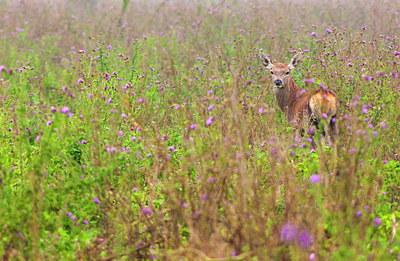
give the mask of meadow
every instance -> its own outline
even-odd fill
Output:
[[[400,234],[398,226],[400,217],[400,58],[400,2],[396,0],[298,0],[233,0],[227,1],[151,0],[86,0],[1,0],[0,5],[0,186],[0,257],[7,260],[400,260]],[[328,88],[336,93],[341,102],[338,120],[340,132],[336,156],[332,144],[319,143],[315,150],[311,148],[308,136],[299,135],[287,121],[277,104],[269,73],[258,59],[260,49],[275,61],[288,62],[295,53],[302,52],[305,58],[292,74],[300,89]]]

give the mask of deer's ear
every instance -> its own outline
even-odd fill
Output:
[[[267,69],[272,69],[273,65],[271,61],[264,53],[260,52],[259,54],[259,58],[260,58],[264,66],[266,66]]]
[[[299,62],[303,59],[303,55],[301,53],[297,53],[291,60],[289,64],[288,65],[289,69],[292,70],[296,67],[298,66]]]

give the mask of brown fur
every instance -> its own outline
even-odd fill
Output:
[[[303,122],[305,114],[307,122],[312,122],[318,127],[320,122],[323,121],[324,130],[329,139],[338,139],[338,129],[336,121],[336,116],[339,111],[339,101],[337,97],[332,91],[320,89],[306,92],[302,94],[300,89],[295,83],[290,75],[290,73],[298,64],[301,59],[301,55],[298,54],[293,57],[289,64],[280,63],[272,64],[268,57],[261,53],[260,57],[263,63],[272,73],[272,79],[275,84],[275,92],[278,105],[281,110],[285,112],[288,121],[291,125],[295,120],[300,124]],[[282,83],[280,85],[276,84],[277,81]]]

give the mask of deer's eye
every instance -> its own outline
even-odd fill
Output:
[[[270,73],[273,74],[274,74],[272,70]]]
[[[289,75],[290,72],[288,71],[287,70],[286,75]]]

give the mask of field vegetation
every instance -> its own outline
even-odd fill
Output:
[[[1,0],[0,5],[0,169],[0,255],[3,260],[374,260],[400,260],[399,210],[400,194],[400,38],[400,2],[396,0],[298,0],[163,1],[155,0],[110,1],[102,0]],[[257,57],[261,49],[275,62],[288,62],[295,53],[302,52],[305,58],[292,75],[300,89],[328,88],[337,94],[341,102],[338,120],[340,132],[336,156],[332,145],[319,142],[315,150],[310,147],[311,140],[291,127],[277,105],[269,73]]]

